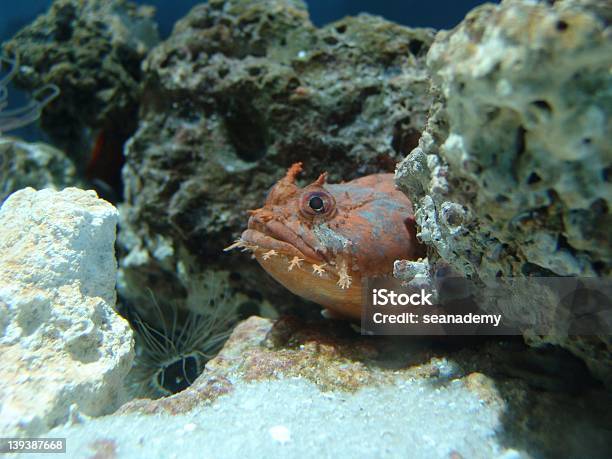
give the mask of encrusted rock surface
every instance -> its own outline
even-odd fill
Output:
[[[324,169],[330,172],[330,181],[348,180],[372,172],[392,171],[396,162],[415,147],[430,103],[424,58],[434,33],[428,29],[409,29],[369,15],[347,18],[317,30],[311,23],[304,4],[299,1],[213,1],[197,6],[177,24],[171,37],[151,52],[144,64],[144,89],[141,121],[137,131],[127,144],[124,174],[126,190],[125,222],[132,234],[120,237],[130,255],[122,260],[126,280],[136,291],[148,275],[157,277],[156,286],[174,284],[178,265],[188,254],[197,258],[199,264],[188,263],[195,276],[204,269],[202,263],[231,269],[242,277],[235,285],[267,296],[278,291],[275,303],[280,306],[298,301],[269,279],[256,264],[247,262],[244,256],[221,253],[245,228],[248,216],[244,211],[262,206],[267,191],[294,161],[303,161],[307,170],[303,180],[314,180]],[[164,293],[158,288],[156,295],[178,297],[182,292]]]
[[[11,195],[0,208],[0,355],[0,431],[3,436],[37,436],[79,414],[93,416],[110,413],[119,406],[123,380],[129,369],[133,355],[132,333],[126,321],[114,313],[116,264],[114,247],[117,212],[113,206],[97,197],[95,192],[69,188],[60,192],[27,188]]]
[[[117,457],[135,457],[146,453],[148,457],[166,457],[169,449],[180,450],[181,457],[294,457],[394,457],[437,458],[460,457],[483,458],[574,457],[605,458],[611,443],[605,427],[611,420],[605,406],[611,396],[594,386],[583,364],[569,354],[530,350],[518,341],[487,340],[470,345],[446,339],[431,341],[412,338],[399,341],[360,336],[345,323],[332,321],[308,323],[286,317],[275,323],[253,316],[236,328],[219,355],[208,363],[206,372],[186,391],[161,400],[134,400],[113,415],[53,430],[51,435],[66,436],[79,457],[89,457],[101,444],[112,445]]]
[[[508,0],[499,5],[484,5],[475,9],[452,31],[439,33],[428,54],[427,63],[432,75],[432,91],[436,99],[418,147],[396,168],[397,183],[416,200],[416,216],[422,240],[430,246],[429,259],[432,271],[447,263],[454,271],[486,282],[496,276],[609,276],[612,259],[611,215],[612,186],[610,182],[612,124],[610,116],[612,109],[612,32],[605,18],[590,6],[599,2],[536,2]],[[534,343],[543,341],[561,344],[581,356],[602,379],[612,382],[612,345],[609,336],[570,338],[561,322],[557,333],[543,337],[531,337]]]
[[[58,0],[53,2],[49,10],[19,32],[3,46],[5,53],[10,56],[18,54],[22,69],[15,79],[18,84],[32,90],[39,88],[46,84],[55,84],[60,90],[60,96],[42,112],[41,124],[58,145],[72,157],[79,157],[91,148],[91,130],[107,129],[114,137],[129,135],[135,126],[141,77],[140,64],[149,49],[158,42],[157,29],[152,19],[153,11],[150,7],[139,7],[125,0]]]
[[[74,165],[62,152],[45,143],[30,143],[13,138],[0,136],[0,205],[11,193],[26,187],[32,187],[37,189],[48,188],[60,189],[75,185],[77,181]]]

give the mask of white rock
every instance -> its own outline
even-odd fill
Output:
[[[118,406],[122,382],[130,367],[133,356],[132,334],[127,322],[114,312],[116,267],[114,248],[117,211],[112,205],[98,198],[95,192],[69,188],[59,192],[48,189],[39,191],[27,187],[9,196],[0,209],[0,355],[0,436],[39,435],[56,426],[66,422],[78,412],[90,417],[113,412]]]

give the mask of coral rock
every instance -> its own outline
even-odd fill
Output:
[[[510,0],[498,5],[488,4],[475,8],[455,30],[439,33],[427,56],[436,101],[419,144],[396,169],[397,182],[414,200],[421,239],[431,247],[429,257],[433,269],[443,261],[459,273],[485,281],[496,276],[609,276],[612,259],[610,162],[612,157],[610,116],[612,105],[609,89],[612,85],[612,48],[611,31],[606,22],[588,2],[537,2]],[[589,338],[580,343],[560,333],[533,341],[560,343],[585,359],[592,369],[604,379],[612,382],[610,337]]]
[[[133,355],[132,334],[127,322],[114,313],[116,265],[114,247],[117,212],[113,206],[97,197],[94,192],[68,188],[60,192],[27,188],[10,195],[0,210],[0,394],[0,431],[4,436],[23,435],[39,435],[79,414],[94,416],[112,412],[118,405],[121,384],[130,367]]]
[[[77,184],[75,167],[71,161],[60,151],[45,143],[31,143],[8,137],[0,137],[0,204],[13,192],[26,187],[32,187],[37,189],[48,188],[60,189]]]
[[[43,127],[66,152],[83,151],[90,146],[89,129],[110,129],[115,136],[129,134],[134,127],[138,103],[141,61],[147,53],[159,40],[155,23],[152,18],[154,11],[149,7],[139,7],[124,0],[58,0],[53,2],[48,12],[40,16],[3,45],[7,56],[18,54],[21,62],[21,71],[15,77],[16,84],[33,90],[47,84],[53,84],[60,89],[60,95],[43,113],[41,119]]]

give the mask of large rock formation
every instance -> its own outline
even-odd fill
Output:
[[[297,1],[214,1],[196,7],[176,25],[172,36],[149,54],[144,65],[143,109],[139,129],[127,144],[124,177],[126,189],[125,228],[119,238],[128,254],[121,262],[125,280],[121,291],[127,296],[138,296],[141,285],[150,285],[158,297],[174,300],[190,294],[177,279],[183,273],[192,278],[199,276],[206,266],[232,270],[236,286],[259,300],[263,294],[282,308],[300,301],[268,278],[256,264],[247,262],[244,255],[222,254],[222,249],[233,241],[247,225],[246,210],[262,206],[267,191],[294,161],[303,161],[307,171],[303,180],[313,179],[327,169],[333,182],[375,172],[392,171],[396,162],[415,146],[431,101],[427,91],[429,84],[423,61],[434,34],[430,29],[409,29],[369,15],[348,18],[317,30],[310,22],[304,3]]]
[[[427,56],[435,102],[420,143],[397,168],[397,183],[410,195],[416,198],[417,216],[421,239],[429,246],[430,271],[448,263],[456,272],[483,281],[508,276],[609,276],[612,259],[610,169],[612,162],[611,86],[612,38],[607,19],[589,6],[599,2],[536,2],[509,0],[499,5],[484,5],[472,11],[453,31],[439,33]],[[533,343],[548,342],[562,344],[584,359],[600,377],[612,382],[612,344],[609,336],[568,337],[568,324],[560,321],[550,336],[528,336]],[[551,306],[544,301],[534,306],[547,315]],[[413,264],[404,275],[424,269]],[[521,304],[529,304],[530,292],[525,292]],[[505,310],[509,316],[518,311]]]
[[[147,53],[159,40],[153,18],[153,9],[145,6],[139,7],[125,0],[58,0],[53,2],[48,12],[40,16],[3,45],[6,55],[19,57],[21,70],[15,77],[15,83],[32,91],[51,83],[60,89],[60,95],[46,108],[41,117],[42,126],[58,146],[72,158],[79,159],[78,164],[83,170],[95,136],[101,131],[105,137],[99,142],[106,142],[106,158],[98,158],[100,167],[110,167],[116,159],[111,157],[117,149],[121,154],[121,144],[133,131],[137,122],[137,110],[140,93],[141,61]]]
[[[11,195],[0,208],[0,355],[0,431],[3,436],[38,436],[80,414],[93,416],[110,413],[119,406],[123,379],[129,370],[133,355],[132,334],[127,322],[114,313],[116,264],[114,247],[117,212],[113,206],[97,197],[94,192],[70,188],[60,192],[27,188]]]

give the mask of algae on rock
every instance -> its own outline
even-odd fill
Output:
[[[78,184],[74,165],[62,152],[45,143],[32,143],[21,141],[15,138],[0,136],[0,205],[12,193],[26,187],[32,187],[37,189],[48,188],[60,189]]]

